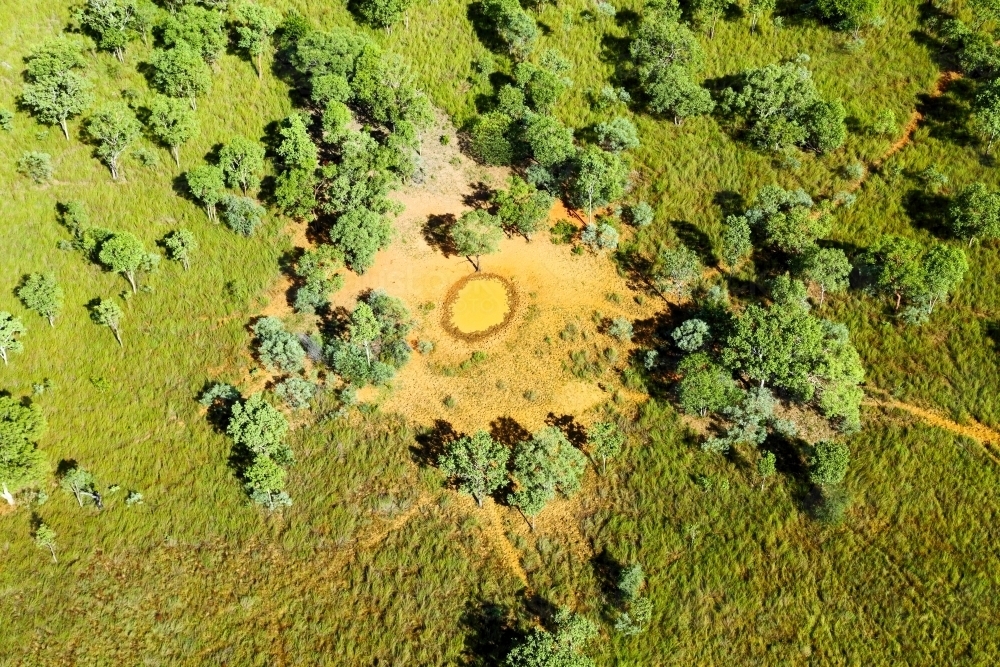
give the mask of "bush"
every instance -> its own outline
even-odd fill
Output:
[[[633,324],[623,317],[618,317],[613,320],[607,331],[608,335],[623,342],[630,342],[634,333]]]
[[[643,201],[630,207],[628,211],[628,218],[632,225],[640,228],[649,226],[654,220],[654,210],[647,202]]]
[[[42,184],[50,181],[53,175],[53,168],[50,155],[46,153],[36,152],[25,152],[18,161],[16,166],[18,173],[22,174],[38,184]]]
[[[487,164],[497,166],[510,165],[514,158],[513,146],[507,135],[513,120],[504,113],[495,112],[481,116],[473,128],[471,134],[471,148],[473,153],[478,159]]]
[[[550,230],[550,237],[553,244],[559,245],[572,243],[573,239],[578,231],[577,227],[565,219],[560,219]]]
[[[14,114],[10,110],[4,109],[0,109],[0,130],[8,132],[13,131],[13,122]]]
[[[298,377],[290,377],[275,386],[274,392],[276,396],[282,399],[291,408],[297,410],[304,409],[309,407],[309,402],[315,396],[317,387],[313,383]]]
[[[232,230],[246,237],[250,237],[259,226],[266,210],[251,198],[228,195],[222,200],[223,212],[223,219]]]

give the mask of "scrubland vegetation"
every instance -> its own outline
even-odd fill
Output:
[[[991,0],[910,3],[903,0],[564,2],[360,0],[348,3],[109,0],[0,2],[0,179],[5,190],[0,236],[0,457],[4,664],[405,664],[538,665],[665,664],[992,664],[998,656],[996,511],[1000,201],[993,147],[1000,128],[1000,11]],[[557,415],[529,428],[510,414],[482,414],[480,427],[461,434],[447,420],[462,394],[443,396],[439,420],[417,424],[371,400],[436,347],[418,335],[434,304],[407,303],[383,288],[352,294],[350,309],[330,300],[377,265],[405,211],[393,194],[437,178],[426,157],[438,111],[457,128],[463,153],[505,176],[493,186],[478,182],[465,212],[425,231],[429,246],[480,274],[512,239],[614,264],[639,302],[659,304],[650,321],[585,313],[537,343],[564,353],[564,376],[599,386],[607,399],[579,414]],[[489,355],[475,349],[452,375],[472,370]]]

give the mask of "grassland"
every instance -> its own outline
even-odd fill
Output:
[[[126,163],[127,182],[115,185],[72,126],[72,142],[18,113],[13,133],[0,133],[0,308],[21,315],[29,326],[25,352],[0,371],[0,389],[24,397],[47,377],[53,386],[35,398],[50,421],[42,446],[53,463],[73,458],[122,490],[99,515],[57,491],[37,512],[59,533],[59,565],[31,544],[31,512],[0,513],[1,665],[82,664],[493,664],[528,621],[551,605],[568,604],[604,623],[597,664],[996,664],[998,645],[997,469],[978,444],[920,424],[904,413],[867,408],[865,430],[851,439],[850,509],[845,523],[831,528],[814,521],[801,459],[779,451],[779,478],[762,491],[745,457],[707,458],[667,402],[652,400],[629,426],[629,447],[604,478],[589,472],[581,500],[565,510],[566,522],[586,538],[583,551],[552,530],[529,535],[504,516],[499,530],[420,462],[424,433],[390,415],[355,414],[348,422],[322,422],[293,432],[292,509],[270,517],[250,506],[227,464],[230,442],[207,422],[194,397],[208,379],[237,379],[249,372],[247,321],[258,312],[288,243],[275,216],[250,240],[210,224],[198,208],[175,192],[177,171],[163,149],[158,167]],[[919,106],[927,117],[910,144],[891,159],[902,171],[868,178],[852,208],[838,211],[835,240],[859,249],[887,230],[927,240],[942,233],[918,173],[933,163],[957,186],[977,179],[997,185],[995,170],[962,127],[969,91],[955,83],[938,102],[925,97],[939,74],[934,52],[918,40],[920,8],[903,0],[884,0],[885,25],[871,32],[859,53],[845,49],[846,36],[795,18],[750,37],[746,19],[721,23],[714,40],[703,39],[709,80],[805,51],[823,94],[842,97],[858,128],[842,151],[786,169],[735,141],[713,117],[678,126],[639,115],[638,191],[657,206],[657,223],[637,240],[643,249],[676,235],[710,255],[718,239],[720,192],[748,196],[770,181],[827,195],[848,186],[838,170],[856,159],[871,164],[893,141],[869,136],[862,129],[881,108],[892,109],[901,121]],[[971,272],[952,302],[922,328],[901,328],[882,304],[854,292],[830,300],[829,313],[850,326],[873,386],[906,400],[1000,427],[997,356],[997,247],[986,243],[970,250]],[[56,246],[67,234],[56,222],[55,203],[68,198],[85,202],[95,224],[133,231],[149,245],[179,225],[197,232],[201,248],[189,273],[167,264],[127,306],[123,350],[86,316],[85,303],[126,289],[125,281]],[[413,8],[408,27],[370,34],[408,59],[432,100],[462,126],[486,88],[468,81],[471,59],[484,52],[463,2],[439,0]],[[589,108],[587,94],[612,79],[638,3],[623,3],[617,19],[586,17],[587,4],[576,0],[541,9],[546,45],[558,46],[574,63],[575,88],[557,112],[579,129],[603,119]],[[183,151],[186,166],[238,132],[254,138],[291,108],[286,88],[272,76],[258,83],[248,62],[227,54],[215,75],[213,92],[199,106],[203,135]],[[65,2],[0,0],[0,106],[11,109],[20,87],[20,58],[68,20]],[[612,630],[609,572],[635,557],[647,568],[655,611],[650,633],[630,640]],[[54,330],[24,310],[11,292],[24,273],[55,271],[67,291],[65,312]],[[148,51],[136,44],[122,66],[106,53],[87,57],[102,100],[147,87],[135,68]],[[26,149],[52,153],[57,182],[36,187],[14,173],[13,162]],[[275,2],[281,8],[296,6],[321,26],[349,25],[353,18],[341,4]],[[496,546],[501,537],[513,544],[528,587]],[[147,503],[128,509],[122,500],[127,489],[142,491]]]

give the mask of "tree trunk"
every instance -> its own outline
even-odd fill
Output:
[[[124,64],[124,54],[123,49],[119,48],[116,48],[114,52],[116,57],[119,61],[120,63]]]
[[[111,158],[109,161],[109,166],[112,176],[113,180],[117,181],[119,176],[117,165],[117,158]]]
[[[901,303],[902,293],[898,291],[896,293],[896,297],[895,310],[898,311],[900,307]]]
[[[258,78],[260,80],[262,80],[262,55],[260,52],[256,57],[256,62]]]
[[[113,333],[119,345],[119,346],[123,348],[123,344],[119,331],[118,327],[111,327]],[[82,507],[82,502],[81,505]]]
[[[193,94],[190,98],[190,104],[193,111],[197,111],[197,103],[196,98]]]
[[[751,33],[754,33],[756,31],[756,27],[758,19],[758,15],[754,14],[753,16],[752,14],[751,27]]]
[[[992,144],[995,138],[995,132],[992,132],[989,139],[988,144],[985,155],[989,156],[991,150]]]
[[[137,293],[137,284],[135,278],[134,271],[125,271],[124,274],[130,283],[134,295]]]
[[[173,146],[172,149],[172,153],[175,160],[176,165],[179,169],[180,165],[179,158],[179,146]]]
[[[54,563],[58,564],[58,560],[55,553],[54,547],[50,545],[48,545],[48,549],[49,549]]]
[[[59,122],[61,128],[62,128],[65,138],[69,140],[67,121],[64,117]]]
[[[825,297],[825,289],[824,285],[820,285],[821,290],[820,307],[821,308],[822,308],[824,303]]]
[[[0,497],[3,497],[10,506],[14,506],[16,503],[13,494],[9,490],[5,482],[2,486],[2,493],[0,493]]]
[[[606,468],[607,456],[602,456],[602,476],[606,476]]]
[[[0,356],[3,360],[5,365],[9,364],[8,363],[8,359],[7,352],[6,348],[4,348],[0,347]]]
[[[716,15],[713,19],[712,24],[710,31],[710,39],[714,39],[714,36],[716,25],[718,18]]]
[[[185,255],[182,260],[182,264],[184,268],[185,272],[189,270],[189,259]]]
[[[483,506],[483,501],[481,496],[477,495],[476,498],[479,508],[482,508]]]
[[[48,319],[50,326],[54,328],[54,322],[55,316],[52,314],[48,314]]]
[[[80,492],[81,491],[74,486],[72,489],[75,497],[78,501],[78,505],[82,508],[83,507]]]

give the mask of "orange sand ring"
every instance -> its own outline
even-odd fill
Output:
[[[509,323],[516,309],[517,302],[516,293],[511,283],[503,277],[494,274],[476,273],[461,280],[450,289],[445,302],[443,326],[451,335],[466,341],[476,341],[497,333]]]

